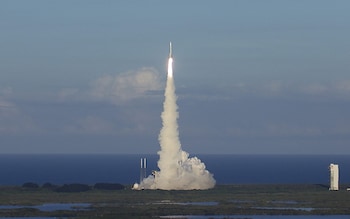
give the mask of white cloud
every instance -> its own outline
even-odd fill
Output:
[[[79,89],[75,88],[65,88],[63,89],[59,92],[58,97],[60,101],[63,101],[72,97],[76,97],[80,95],[79,92],[80,92]]]
[[[92,83],[92,89],[90,93],[93,98],[100,100],[109,100],[114,103],[118,103],[121,101],[131,100],[136,98],[145,97],[149,91],[157,91],[163,89],[164,85],[161,81],[159,73],[153,68],[142,68],[136,71],[131,71],[124,73],[116,75],[106,75],[99,78]]]
[[[1,87],[0,90],[0,96],[5,97],[7,97],[13,94],[13,90],[12,88],[7,86],[8,87]]]
[[[292,98],[298,97],[303,99],[308,98],[315,98],[317,97],[331,99],[337,99],[341,98],[350,99],[350,80],[339,81],[329,82],[320,82],[316,81],[312,82],[296,82],[282,81],[276,80],[278,81],[262,81],[258,83],[250,83],[240,82],[231,85],[228,89],[224,87],[218,88],[223,91],[227,90],[226,93],[215,92],[220,95],[222,100],[223,94],[232,98],[245,98],[246,96],[267,97],[277,98],[282,97],[294,97]],[[205,96],[205,93],[200,95]]]
[[[96,116],[87,115],[87,116],[75,119],[68,124],[63,127],[63,132],[73,134],[80,134],[103,135],[127,135],[131,136],[142,135],[146,135],[151,133],[155,130],[154,123],[149,122],[154,118],[148,114],[148,116],[141,112],[135,112],[136,110],[129,109],[130,113],[123,112],[116,117],[110,118],[103,118],[104,115]]]
[[[280,94],[284,88],[285,89],[286,89],[286,85],[284,84],[280,81],[272,81],[262,85],[262,89],[269,93],[270,94]]]
[[[10,102],[6,100],[0,99],[0,134],[8,134],[29,133],[35,133],[39,131],[38,127],[37,127],[32,119],[28,116],[22,113],[15,104]]]
[[[341,81],[336,83],[335,86],[336,90],[342,93],[346,94],[350,94],[350,80],[344,80],[346,81]]]
[[[350,80],[346,80],[342,81],[338,81],[325,83],[326,82],[320,83],[316,83],[305,84],[299,87],[300,88],[299,92],[303,94],[315,96],[333,98],[331,99],[346,98],[346,99],[350,98]]]
[[[11,103],[5,100],[0,99],[0,107],[1,111],[0,112],[2,112],[12,108],[13,106],[14,108],[14,104]]]
[[[325,94],[331,90],[332,90],[332,86],[331,88],[330,85],[327,85],[319,83],[310,83],[312,84],[308,84],[301,87],[300,90],[303,93],[313,95],[320,95]]]
[[[325,127],[314,125],[316,126],[294,125],[286,123],[270,123],[266,122],[268,123],[257,126],[247,128],[237,127],[229,127],[225,130],[227,134],[233,137],[319,137],[329,135],[350,134],[350,125],[344,126],[346,125],[340,127],[336,124],[329,124],[329,126]]]

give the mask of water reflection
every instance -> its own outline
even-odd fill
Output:
[[[307,211],[309,212],[315,210],[315,208],[307,207],[252,207],[255,209],[273,210],[292,210],[303,211]]]
[[[163,200],[159,202],[155,202],[152,204],[161,204],[178,205],[188,205],[205,206],[215,206],[219,204],[218,202],[173,202],[169,200]]]
[[[12,209],[31,208],[38,209],[38,210],[46,212],[50,212],[62,210],[88,210],[91,205],[92,204],[86,203],[45,203],[45,204],[35,206],[31,206],[11,205],[0,205],[0,209]]]
[[[61,217],[57,218],[58,217],[0,217],[0,219],[62,219]]]

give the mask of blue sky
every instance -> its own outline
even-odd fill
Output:
[[[162,108],[169,40],[173,42],[175,84],[177,89],[180,118],[180,138],[184,150],[191,153],[270,154],[350,154],[350,21],[350,2],[313,0],[303,1],[198,1],[88,1],[84,0],[38,1],[1,0],[0,5],[0,153],[156,153],[159,149],[158,136],[161,125],[160,115]]]

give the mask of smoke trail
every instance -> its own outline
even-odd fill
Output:
[[[188,153],[182,150],[179,138],[178,125],[177,120],[179,116],[177,109],[179,108],[176,103],[177,97],[175,93],[175,87],[173,77],[172,63],[173,61],[172,57],[169,57],[168,64],[168,73],[165,94],[165,100],[163,106],[164,108],[161,117],[163,126],[159,135],[159,141],[161,149],[158,153],[160,157],[158,163],[159,171],[155,172],[153,176],[152,175],[142,181],[140,187],[146,189],[180,190],[207,189],[214,187],[215,181],[212,174],[206,169],[205,164],[200,161],[197,157],[189,158]]]

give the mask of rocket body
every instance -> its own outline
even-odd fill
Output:
[[[172,58],[172,44],[170,41],[169,48],[169,58]]]
[[[172,44],[170,41],[169,47],[169,51],[168,66],[168,75],[167,73],[168,78],[172,78],[173,76],[173,70],[172,65],[173,61],[172,54]]]

